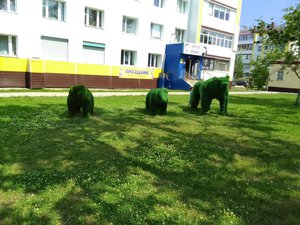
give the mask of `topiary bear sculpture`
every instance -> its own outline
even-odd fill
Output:
[[[227,75],[226,77],[222,77],[218,78],[217,77],[211,78],[205,81],[201,81],[196,83],[193,88],[191,96],[190,103],[191,108],[196,109],[198,105],[200,100],[201,100],[201,109],[202,113],[207,113],[210,109],[211,103],[213,99],[217,99],[219,101],[220,105],[220,113],[225,115],[229,114],[227,113],[228,99],[228,94],[229,78]]]
[[[92,115],[94,108],[94,99],[92,94],[90,90],[83,85],[75,85],[71,87],[70,86],[69,94],[67,100],[67,105],[69,114],[71,117],[78,113],[80,113],[81,108],[82,108],[82,112],[84,117],[88,117],[91,112]]]
[[[152,115],[161,114],[161,115],[165,115],[167,110],[168,98],[168,90],[164,88],[157,88],[149,91],[146,97],[146,111]]]

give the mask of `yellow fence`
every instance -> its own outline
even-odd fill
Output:
[[[43,73],[52,74],[70,74],[83,75],[106,76],[117,76],[121,78],[144,79],[149,79],[158,78],[162,70],[158,68],[149,68],[129,67],[109,65],[84,64],[80,63],[65,62],[45,60],[33,59],[11,58],[7,57],[0,57],[0,71],[17,72]]]
[[[12,58],[4,57],[0,57],[0,71],[17,72],[26,72],[28,68],[28,60],[26,59]]]

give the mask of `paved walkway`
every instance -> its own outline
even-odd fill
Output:
[[[0,92],[0,97],[66,97],[68,96],[68,92]],[[120,92],[116,91],[112,92],[106,91],[108,92],[93,92],[93,96],[96,97],[101,97],[120,96],[144,96],[148,93],[146,92]],[[228,94],[233,95],[239,95],[258,94],[277,94],[280,92],[276,92],[256,91],[245,91],[241,92],[231,92]],[[191,93],[187,92],[169,92],[169,95],[188,95]]]

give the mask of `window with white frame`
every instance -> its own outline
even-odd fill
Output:
[[[44,18],[48,18],[57,20],[61,21],[65,21],[65,2],[56,0],[43,0],[43,16]]]
[[[121,64],[124,65],[132,65],[132,66],[136,64],[136,53],[135,51],[125,50],[121,50]]]
[[[239,41],[253,40],[254,36],[253,34],[247,34],[245,35],[240,35],[239,37]]]
[[[177,29],[176,27],[175,32],[175,36],[176,34],[175,39],[176,37],[175,41],[178,43],[180,43],[184,42],[185,38],[185,30]]]
[[[148,56],[148,67],[160,67],[161,65],[161,57],[162,59],[161,55],[157,54],[155,54],[149,53]]]
[[[85,25],[88,26],[100,28],[104,27],[103,26],[103,16],[104,12],[102,10],[98,10],[86,7],[85,8]]]
[[[123,20],[122,31],[126,33],[136,34],[137,32],[137,19],[132,18],[124,16],[123,15]]]
[[[188,5],[188,0],[177,0],[177,12],[182,13],[180,14],[185,14],[187,13]]]
[[[248,51],[252,50],[253,46],[252,44],[240,44],[242,45],[238,45],[238,51]]]
[[[151,24],[151,37],[154,38],[158,39],[162,39],[163,27],[163,26],[158,24],[152,23]]]
[[[228,35],[212,31],[204,30],[201,31],[200,42],[205,44],[214,45],[227,48],[232,48],[233,37],[232,35]]]
[[[282,81],[283,80],[284,72],[283,70],[279,70],[278,72],[277,70],[277,75],[276,80],[281,80]]]
[[[0,0],[0,10],[11,12],[15,12],[16,10],[16,0]]]
[[[226,71],[230,70],[229,69],[229,61],[222,60],[216,59],[215,62],[215,70]]]
[[[241,55],[243,60],[250,60],[252,55],[250,54],[243,54]]]
[[[218,18],[224,20],[229,21],[230,17],[230,11],[229,9],[224,7],[220,5],[214,4],[216,3],[209,2],[209,15],[211,16],[215,16],[213,17]]]
[[[0,55],[11,56],[16,56],[17,54],[16,38],[15,36],[5,35],[0,35]]]
[[[163,8],[164,0],[154,0],[154,6],[158,7]]]

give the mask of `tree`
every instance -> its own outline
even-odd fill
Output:
[[[251,64],[251,65],[255,66],[254,67],[251,72],[251,85],[250,87],[256,86],[258,90],[263,89],[263,88],[267,83],[269,79],[269,67],[268,65],[264,63],[264,58],[258,58],[256,61]]]
[[[270,66],[276,62],[276,60],[282,57],[282,53],[283,52],[278,49],[273,49],[275,50],[270,51],[269,50],[265,56],[261,56],[256,59],[256,61],[251,61],[251,66],[253,66],[253,68],[251,72],[251,81],[253,82],[250,84],[255,86],[259,89],[263,89],[263,87],[267,85],[269,81],[270,71]]]
[[[238,79],[243,77],[243,73],[244,67],[243,63],[242,58],[240,55],[236,55],[235,61],[234,74],[234,79]]]
[[[298,78],[300,83],[300,62],[299,64],[300,56],[299,46],[300,42],[300,4],[298,4],[294,7],[291,7],[284,10],[285,13],[283,17],[284,24],[276,28],[272,27],[274,23],[268,24],[261,19],[257,20],[258,24],[252,31],[257,32],[263,37],[264,44],[268,46],[272,46],[273,50],[272,51],[282,49],[286,47],[286,50],[277,55],[277,61],[282,61],[282,69],[290,68],[295,74]],[[298,94],[295,104],[298,105],[300,97],[300,88]]]

